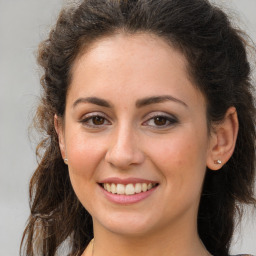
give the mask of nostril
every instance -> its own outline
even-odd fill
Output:
[[[143,163],[145,158],[143,152],[137,149],[131,150],[120,150],[114,149],[107,152],[105,158],[106,162],[112,166],[121,170],[125,170],[131,166],[132,165],[136,165],[141,164]]]

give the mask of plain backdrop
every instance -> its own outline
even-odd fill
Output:
[[[0,0],[0,162],[1,166],[0,171],[0,256],[15,256],[19,254],[19,246],[23,230],[27,219],[29,215],[28,192],[28,188],[29,180],[36,167],[35,150],[35,144],[29,140],[28,133],[28,128],[35,110],[40,92],[40,86],[39,82],[40,74],[35,58],[37,47],[40,41],[45,39],[52,25],[54,24],[61,7],[68,0]],[[224,9],[229,11],[253,39],[256,43],[256,0],[215,0],[216,3],[224,5]],[[256,226],[255,215],[247,214],[243,221],[241,226],[237,228],[234,240],[232,244],[232,253],[250,253],[256,255]]]

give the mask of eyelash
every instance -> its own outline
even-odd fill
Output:
[[[80,121],[82,124],[90,128],[100,128],[105,125],[110,125],[111,123],[105,115],[97,113],[90,113],[92,114],[88,114],[85,118]],[[97,119],[95,118],[99,118],[103,120],[104,124],[93,124],[93,119]],[[105,123],[107,120],[107,124]],[[89,123],[90,122],[92,123]]]
[[[97,113],[92,113],[90,114],[80,121],[82,124],[90,128],[95,128],[93,129],[101,128],[106,125],[111,125],[111,123],[105,115]],[[156,129],[162,129],[167,128],[177,123],[178,123],[178,121],[176,117],[160,113],[159,114],[155,114],[153,115],[144,122],[142,124],[143,126],[147,126],[148,125],[150,121],[156,122],[158,117],[160,123],[162,121],[166,122],[162,125],[156,125],[154,122],[154,125],[149,125],[151,128]],[[96,121],[97,121],[96,118],[100,118],[102,120],[97,120],[103,122],[102,124],[95,124],[91,122]]]
[[[168,123],[166,125],[166,123],[162,125],[156,125],[154,122],[154,125],[149,125],[154,129],[161,129],[168,128],[177,123],[178,123],[178,121],[176,117],[165,114],[159,113],[160,114],[155,114],[150,117],[147,121],[143,122],[143,125],[147,124],[151,121],[155,122],[158,119],[156,118],[160,118],[160,122],[163,121]]]

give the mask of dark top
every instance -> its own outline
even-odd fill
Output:
[[[229,255],[232,256],[254,256],[250,254],[239,254],[237,255]]]

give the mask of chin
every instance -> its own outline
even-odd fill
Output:
[[[99,219],[95,224],[95,220],[93,225],[98,224],[100,225],[105,229],[113,233],[125,236],[135,237],[144,236],[149,233],[151,233],[154,228],[154,223],[153,225],[152,221],[148,221],[147,218],[139,218],[134,216],[134,214],[129,214],[132,216],[127,216],[129,215],[124,213],[122,217],[118,216],[114,216],[110,218],[107,219],[105,218],[100,221]]]

